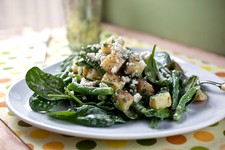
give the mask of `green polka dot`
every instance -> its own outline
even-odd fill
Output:
[[[220,122],[217,122],[211,125],[209,126],[212,127],[217,126],[219,123]]]
[[[11,112],[8,112],[9,117],[10,116],[14,116],[15,115]]]
[[[24,127],[30,127],[33,126],[25,122],[21,121],[19,121],[18,124],[19,126]]]
[[[137,140],[137,143],[144,146],[149,146],[153,145],[158,141],[155,139],[146,139],[142,140]]]
[[[13,67],[4,67],[3,70],[8,70],[13,69]]]
[[[10,52],[9,51],[5,51],[1,53],[4,55],[10,54]]]
[[[192,147],[191,150],[210,150],[208,148],[201,146],[194,146],[196,147]]]
[[[76,148],[80,149],[81,150],[81,149],[84,150],[84,149],[87,150],[94,149],[96,146],[97,145],[95,141],[89,140],[81,140],[83,141],[79,141],[76,145]]]
[[[6,62],[0,62],[0,65],[6,64]]]
[[[12,57],[7,58],[10,59],[13,60],[11,59],[16,59],[17,57],[12,56]]]

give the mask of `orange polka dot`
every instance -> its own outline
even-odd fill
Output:
[[[43,150],[63,150],[64,148],[64,144],[60,142],[50,142],[43,145]]]
[[[112,148],[120,148],[124,147],[127,143],[127,141],[121,140],[110,140],[106,141],[107,146],[108,146]]]
[[[220,146],[220,150],[225,150],[225,144],[224,144]]]
[[[198,131],[194,133],[194,137],[198,140],[200,141],[207,142],[212,141],[214,139],[214,135],[211,133],[207,131]]]
[[[218,76],[223,77],[225,77],[225,72],[216,72],[215,74]]]
[[[4,102],[0,102],[0,107],[6,107],[6,103],[3,101]]]
[[[166,137],[166,139],[169,143],[178,145],[186,143],[187,140],[185,136],[181,135],[176,135],[174,136]]]
[[[0,92],[0,98],[3,98],[5,95],[5,93]]]
[[[30,134],[31,137],[34,138],[39,139],[43,139],[48,137],[50,133],[48,131],[40,129],[36,129],[38,130],[33,130]]]
[[[1,80],[0,78],[0,83],[5,83],[10,81],[12,79],[8,78],[2,78]]]

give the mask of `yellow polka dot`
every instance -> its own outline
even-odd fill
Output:
[[[220,146],[220,150],[225,150],[225,144],[224,144]]]
[[[126,144],[127,146],[127,141],[121,140],[108,140],[110,141],[106,141],[107,146],[111,147],[112,148],[121,148],[125,146]]]
[[[43,150],[63,150],[64,148],[64,144],[60,142],[50,142],[43,145]]]
[[[187,140],[185,136],[181,135],[176,135],[174,136],[166,137],[166,139],[169,143],[179,145],[186,143]]]
[[[3,98],[5,95],[5,93],[0,92],[0,98]]]
[[[19,131],[14,131],[17,136],[20,137],[21,137],[21,132]]]
[[[35,130],[31,131],[30,136],[33,138],[39,139],[43,139],[48,137],[50,133],[48,131],[40,129]]]
[[[194,137],[198,140],[200,141],[207,142],[212,141],[214,139],[214,135],[211,133],[207,131],[198,131],[194,133]]]
[[[11,75],[16,75],[21,74],[21,72],[11,72]]]
[[[213,69],[209,66],[205,65],[204,65],[200,67],[202,67],[202,68],[209,71]]]

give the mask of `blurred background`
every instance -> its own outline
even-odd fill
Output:
[[[110,0],[103,0],[102,21],[103,22],[109,23],[151,34],[163,38],[178,42],[186,45],[195,47],[219,54],[225,55],[225,0],[219,0],[215,1],[209,0],[191,0],[187,1],[173,0],[168,1],[162,0]],[[0,40],[15,35],[21,34],[25,29],[30,28],[38,31],[47,28],[63,27],[65,23],[64,22],[61,0],[0,0]]]

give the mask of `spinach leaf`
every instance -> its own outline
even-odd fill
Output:
[[[50,112],[46,114],[49,116],[55,118],[60,119],[78,124],[87,126],[96,127],[106,127],[114,125],[116,123],[125,123],[125,122],[123,118],[112,113],[106,111],[98,107],[91,105],[84,105],[76,108],[76,111],[66,111]]]
[[[144,72],[147,77],[148,80],[152,83],[157,84],[155,85],[165,86],[170,84],[171,83],[170,74],[165,72],[166,71],[160,70],[160,69],[165,66],[170,59],[169,59],[168,55],[165,54],[167,53],[158,53],[156,58],[160,60],[156,61],[155,56],[155,51],[156,45],[154,45],[152,52],[148,59],[146,61],[147,66],[145,68]],[[163,56],[165,58],[160,58]]]
[[[154,56],[154,58],[156,62],[157,68],[161,68],[167,66],[169,63],[170,65],[171,60],[170,55],[168,53],[164,52],[156,52]]]
[[[49,94],[64,94],[64,89],[65,85],[62,79],[53,75],[46,73],[42,71],[37,67],[32,67],[27,73],[25,77],[26,82],[29,88],[37,94],[45,99],[50,100],[58,100],[63,99],[60,97],[50,97]]]
[[[41,97],[35,93],[29,98],[29,104],[32,110],[38,112],[46,112],[56,106],[62,103],[60,102],[62,101],[53,101],[47,100]]]

